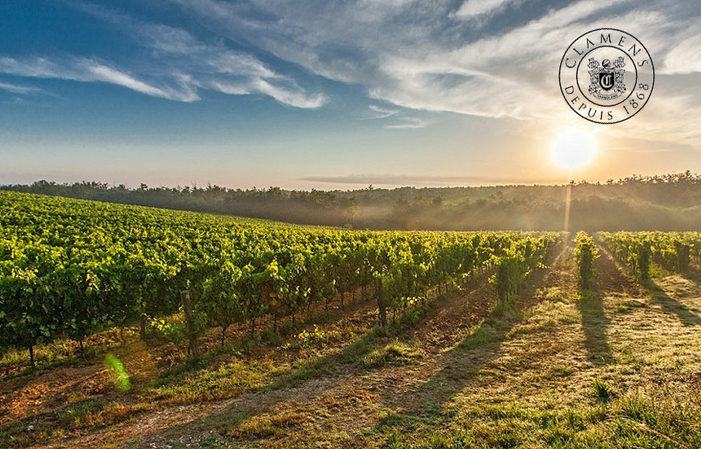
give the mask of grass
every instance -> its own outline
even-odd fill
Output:
[[[80,425],[86,421],[86,419],[91,419],[105,408],[105,403],[100,400],[94,400],[86,398],[72,403],[66,406],[58,412],[59,420],[65,425],[69,427],[75,427]]]
[[[231,341],[224,345],[211,345],[205,338],[202,344],[203,351],[199,357],[178,358],[182,351],[170,343],[157,340],[147,343],[134,344],[134,335],[128,345],[119,344],[108,347],[120,356],[107,355],[108,361],[106,365],[102,363],[102,357],[91,356],[86,359],[66,356],[61,362],[23,373],[32,375],[19,378],[16,373],[3,376],[1,382],[14,381],[30,386],[40,379],[54,377],[54,371],[77,368],[88,363],[94,365],[81,368],[92,373],[107,366],[105,383],[97,389],[76,395],[77,399],[66,406],[53,409],[38,418],[47,424],[34,425],[32,419],[24,419],[19,422],[0,422],[0,433],[6,437],[0,443],[0,447],[19,447],[47,440],[57,432],[62,435],[94,430],[133,418],[160,408],[225,399],[245,393],[268,388],[284,388],[311,378],[329,374],[330,368],[326,362],[332,359],[346,357],[343,347],[365,336],[373,324],[364,318],[352,320],[341,319],[321,328],[315,325],[288,338],[278,333],[272,341],[263,341],[258,333],[253,339],[244,331],[242,338]],[[23,359],[4,359],[9,366]],[[125,386],[125,377],[130,380],[130,389]],[[215,330],[213,340],[219,342]],[[383,332],[371,332],[374,337]]]
[[[185,372],[169,375],[159,380],[157,384],[146,392],[150,400],[165,400],[170,404],[183,403],[189,403],[195,401],[205,401],[224,398],[249,390],[260,388],[270,382],[270,379],[280,372],[285,370],[285,366],[281,367],[268,360],[255,361],[234,360],[223,364],[213,369],[204,369],[194,372]]]
[[[599,379],[595,379],[593,386],[594,394],[597,399],[603,403],[607,403],[614,395],[614,390],[610,385],[603,381]]]
[[[284,435],[291,429],[299,426],[313,419],[312,417],[299,413],[285,413],[277,415],[264,414],[242,422],[242,424],[230,430],[228,435],[235,438],[244,439],[255,439],[266,438]]]
[[[413,342],[402,342],[395,338],[392,342],[381,348],[373,350],[366,354],[358,358],[357,363],[364,368],[369,369],[373,369],[389,365],[404,365],[412,363],[424,356],[423,350]]]
[[[592,448],[603,449],[626,448],[697,448],[701,442],[698,427],[701,417],[698,401],[672,396],[664,389],[657,388],[643,392],[631,393],[607,403],[572,407],[557,407],[552,404],[544,404],[540,406],[516,405],[470,408],[461,411],[448,426],[432,435],[410,435],[401,432],[391,433],[385,447],[420,448],[503,448],[518,447],[531,449],[547,447],[556,448]],[[398,422],[397,426],[402,427],[402,423]]]

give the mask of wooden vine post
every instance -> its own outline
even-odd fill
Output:
[[[382,279],[378,277],[375,281],[375,287],[377,298],[380,325],[384,327],[387,323],[386,308],[382,283]]]
[[[190,292],[186,289],[181,292],[182,299],[185,318],[186,330],[188,341],[188,347],[187,351],[188,355],[193,356],[197,356],[196,339],[196,335],[193,322],[190,296]]]

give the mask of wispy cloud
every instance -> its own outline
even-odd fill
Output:
[[[0,72],[12,75],[40,78],[50,78],[86,82],[102,82],[119,85],[147,95],[181,101],[194,101],[199,98],[193,91],[185,86],[181,89],[161,88],[152,85],[138,79],[133,76],[93,59],[76,57],[57,61],[46,58],[36,58],[18,59],[7,57],[0,57]]]
[[[375,105],[369,105],[368,108],[371,112],[367,117],[369,119],[382,119],[390,117],[400,112],[400,109],[394,109],[382,107]]]
[[[699,35],[698,30],[701,25],[701,19],[697,19],[689,22],[686,26],[689,31],[677,37],[677,44],[671,48],[669,52],[665,55],[664,64],[660,67],[661,73],[670,74],[688,74],[701,72],[701,35]]]
[[[415,129],[424,128],[433,122],[433,121],[408,115],[402,109],[383,107],[372,104],[368,106],[369,112],[362,118],[369,120],[379,120],[385,123],[384,128],[389,129]]]
[[[413,0],[386,3],[362,1],[320,6],[315,2],[276,2],[274,6],[265,0],[255,0],[234,4],[217,0],[170,0],[206,18],[212,30],[231,39],[244,38],[279,57],[306,67],[317,74],[340,81],[359,83],[366,86],[371,97],[407,108],[434,111],[447,111],[492,117],[534,118],[550,114],[559,103],[556,78],[543,76],[543,68],[552,66],[549,73],[556,69],[561,53],[578,31],[569,25],[606,11],[630,0],[613,0],[606,2],[587,0],[549,11],[543,16],[504,33],[487,30],[468,39],[459,39],[462,33],[470,34],[470,23],[456,26],[453,20],[455,5],[447,1],[427,3]],[[499,13],[514,0],[469,0],[457,10],[476,15]]]
[[[560,96],[556,73],[562,53],[572,40],[588,29],[609,26],[624,29],[639,37],[651,52],[661,74],[665,75],[645,111],[635,117],[635,124],[615,127],[610,133],[624,133],[634,127],[644,137],[670,141],[683,140],[700,148],[701,114],[686,114],[683,121],[662,112],[681,105],[695,112],[701,100],[697,77],[682,84],[679,77],[701,74],[701,39],[696,31],[701,25],[701,8],[697,3],[672,0],[577,0],[549,6],[547,2],[531,2],[527,12],[523,0],[398,0],[382,2],[367,0],[336,2],[325,0],[245,0],[234,2],[219,0],[168,0],[197,22],[197,30],[141,20],[112,9],[82,3],[81,9],[118,29],[144,50],[145,61],[118,61],[91,55],[68,58],[0,57],[0,72],[25,76],[112,83],[148,95],[179,101],[197,101],[204,90],[233,95],[262,95],[296,108],[318,108],[330,101],[325,93],[307,87],[297,73],[306,72],[340,82],[361,86],[376,104],[369,106],[367,119],[386,120],[387,128],[417,128],[429,125],[428,113],[412,118],[409,110],[444,111],[494,118],[556,121],[573,115]],[[486,17],[492,19],[486,24],[475,24]]]
[[[63,79],[84,82],[103,82],[118,85],[148,95],[176,101],[189,102],[200,100],[199,90],[210,90],[233,95],[262,95],[271,97],[281,103],[300,108],[317,108],[327,103],[327,97],[322,93],[309,93],[289,77],[277,72],[252,55],[227,48],[222,41],[204,42],[183,29],[166,25],[141,21],[123,13],[91,4],[80,4],[81,9],[121,30],[138,45],[148,50],[149,61],[135,61],[129,70],[98,57],[72,56],[60,58],[44,57],[13,58],[0,56],[0,73],[31,77]]]
[[[35,87],[25,86],[13,84],[8,83],[0,82],[0,90],[4,90],[11,93],[23,95],[28,94],[34,94],[43,93],[43,90]]]
[[[327,97],[321,93],[308,93],[290,78],[273,70],[253,55],[227,48],[222,42],[205,42],[196,38],[185,30],[167,25],[150,23],[136,20],[124,14],[92,5],[84,5],[86,11],[136,35],[141,44],[152,49],[155,53],[154,57],[164,62],[172,67],[171,75],[177,77],[182,85],[187,86],[189,90],[207,89],[234,95],[262,94],[273,98],[281,103],[300,108],[319,108],[327,102]],[[183,79],[183,73],[187,74],[187,78]]]

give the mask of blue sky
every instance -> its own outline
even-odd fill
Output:
[[[0,182],[99,180],[114,183],[162,185],[218,184],[231,187],[350,188],[368,185],[467,185],[512,182],[564,182],[571,178],[603,180],[639,173],[650,174],[700,168],[701,159],[701,4],[694,1],[609,0],[605,1],[469,0],[306,1],[142,0],[138,1],[4,0],[0,5]],[[651,52],[657,71],[656,91],[645,109],[630,121],[610,126],[591,124],[574,115],[562,100],[556,79],[561,54],[578,35],[597,27],[619,27],[637,36]],[[549,157],[549,144],[565,127],[576,127],[597,136],[598,150],[592,163],[572,173],[554,166]]]

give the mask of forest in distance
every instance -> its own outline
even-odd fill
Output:
[[[554,231],[562,229],[567,185],[515,185],[468,187],[400,187],[392,189],[368,187],[355,190],[286,190],[278,187],[242,189],[231,189],[215,185],[176,187],[153,187],[143,184],[136,188],[99,182],[58,183],[44,180],[27,185],[3,185],[0,189],[81,199],[269,219],[293,223],[344,227],[356,229],[397,230],[531,230]],[[636,175],[603,183],[572,182],[570,229],[589,231],[701,231],[701,175],[687,171],[682,173],[647,176]]]

